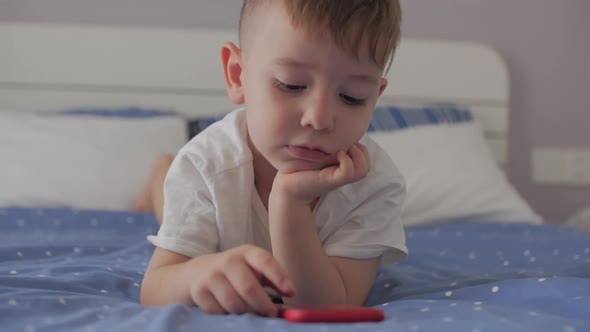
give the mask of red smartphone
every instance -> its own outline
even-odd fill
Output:
[[[279,312],[279,316],[291,322],[322,322],[326,323],[333,322],[376,322],[383,321],[385,317],[383,310],[374,308],[350,305],[330,304],[278,304]]]

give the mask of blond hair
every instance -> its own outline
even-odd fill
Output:
[[[317,29],[327,28],[332,38],[338,46],[358,57],[363,47],[368,46],[369,55],[380,68],[389,68],[401,35],[401,9],[398,0],[281,0],[294,27],[305,29],[308,33],[317,34]],[[245,28],[246,22],[256,8],[265,3],[278,0],[244,0],[240,16],[240,40]],[[361,45],[364,41],[368,45]]]

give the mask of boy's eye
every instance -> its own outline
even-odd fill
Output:
[[[298,92],[303,90],[307,87],[303,85],[301,85],[291,84],[282,82],[276,79],[273,85],[279,88],[284,91],[289,92]]]
[[[360,99],[349,96],[344,94],[340,94],[340,96],[345,103],[352,105],[364,105],[366,101],[365,99]]]

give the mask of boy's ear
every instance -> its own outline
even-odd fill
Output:
[[[382,78],[380,82],[379,93],[379,97],[383,93],[386,88],[388,84],[388,80],[384,78]]]
[[[235,104],[243,104],[245,101],[241,78],[243,68],[242,65],[241,49],[231,42],[227,42],[223,44],[221,51],[221,57],[228,96],[231,101]]]

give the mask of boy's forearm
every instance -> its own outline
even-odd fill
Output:
[[[141,287],[140,302],[145,305],[160,305],[174,303],[180,303],[193,304],[190,294],[191,273],[195,271],[194,266],[202,256],[194,259],[181,263],[163,266],[149,270],[145,274]]]
[[[269,224],[273,254],[287,271],[296,288],[296,296],[286,300],[287,302],[308,303],[347,303],[347,298],[343,279],[336,267],[332,264],[329,258],[325,253],[318,235],[312,212],[307,204],[298,206],[286,201],[275,199],[269,211]]]

